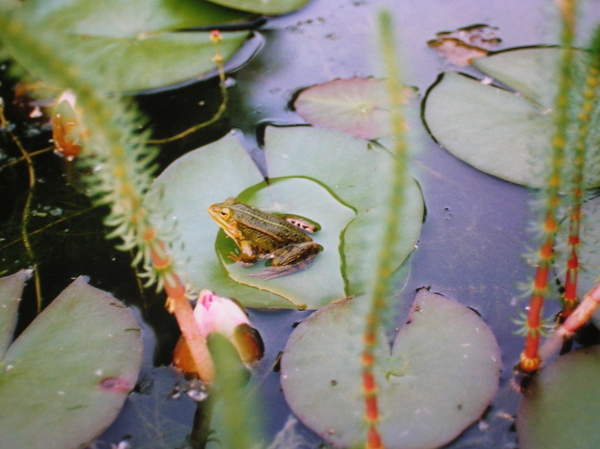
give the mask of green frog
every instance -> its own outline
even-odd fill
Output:
[[[315,232],[318,228],[311,223],[293,216],[277,215],[265,212],[240,202],[236,198],[230,197],[222,203],[213,204],[208,210],[209,214],[228,236],[234,240],[240,250],[239,256],[232,253],[231,258],[243,266],[251,266],[260,259],[271,259],[270,267],[257,274],[248,276],[257,277],[266,280],[289,274],[308,268],[315,257],[322,249],[306,232]]]

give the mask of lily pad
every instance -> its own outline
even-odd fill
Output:
[[[3,357],[12,339],[17,317],[19,305],[23,288],[28,275],[26,271],[22,270],[8,277],[0,278],[0,357]]]
[[[370,78],[339,79],[313,86],[304,90],[299,94],[294,102],[294,107],[300,116],[307,122],[315,126],[339,130],[369,140],[389,136],[391,132],[389,94],[385,80]],[[416,97],[414,88],[403,88],[407,104],[412,99]]]
[[[260,172],[236,138],[231,134],[219,141],[191,152],[176,161],[158,177],[147,196],[146,203],[156,217],[156,226],[166,230],[174,228],[184,245],[175,258],[185,262],[178,268],[194,290],[209,288],[219,295],[236,298],[247,307],[304,308],[319,308],[331,302],[364,291],[369,272],[377,263],[379,230],[387,193],[384,177],[388,175],[391,157],[387,151],[377,148],[369,150],[368,142],[334,131],[304,127],[268,128],[265,141],[268,172],[271,183],[266,185]],[[307,270],[267,281],[247,276],[264,268],[262,261],[249,269],[233,265],[228,261],[229,252],[236,247],[225,240],[217,225],[209,216],[207,210],[210,205],[223,201],[230,196],[271,212],[299,215],[317,222],[322,229],[314,235],[314,240],[325,248]],[[419,233],[423,215],[423,204],[420,189],[411,178],[407,183],[406,197],[407,207],[402,226],[402,238],[393,246],[398,267],[413,250]]]
[[[381,418],[379,428],[386,448],[431,448],[438,447],[452,440],[481,415],[497,391],[501,363],[499,348],[491,331],[476,313],[453,300],[422,290],[417,295],[407,322],[399,332],[391,350],[384,335],[376,351],[378,359],[374,372],[377,384],[378,402]],[[364,400],[362,395],[360,354],[363,348],[362,334],[364,314],[358,313],[361,297],[328,306],[316,312],[300,324],[291,335],[282,358],[281,381],[286,399],[296,416],[305,424],[334,445],[344,447],[359,447],[365,441]]]
[[[124,2],[116,0],[98,2],[91,0],[55,0],[47,1],[33,0],[24,4],[14,12],[27,26],[60,36],[65,40],[63,55],[93,79],[103,76],[102,83],[107,89],[125,92],[161,88],[202,76],[216,69],[216,64],[212,60],[217,50],[208,32],[183,32],[178,30],[193,27],[217,27],[221,24],[242,21],[247,15],[203,1],[173,3],[167,0],[135,0]],[[219,50],[224,59],[229,59],[241,46],[248,37],[249,32],[223,32]],[[20,62],[34,75],[44,78],[45,73],[40,73],[35,63]],[[56,79],[45,80],[56,83]]]
[[[267,128],[265,139],[267,165],[270,177],[306,177],[322,183],[337,198],[354,209],[357,216],[344,233],[344,243],[343,252],[347,283],[347,296],[356,296],[365,292],[368,279],[378,260],[383,229],[381,225],[386,213],[391,166],[391,157],[386,149],[371,145],[362,139],[351,137],[344,133],[303,127],[278,128]],[[420,188],[413,178],[405,180],[404,211],[398,223],[398,239],[391,247],[398,268],[415,248],[424,216],[424,205]]]
[[[530,48],[503,52],[477,60],[474,64],[477,68],[489,74],[509,89],[501,88],[461,74],[446,72],[430,90],[425,100],[424,117],[427,125],[434,138],[446,149],[457,157],[478,169],[511,182],[539,188],[545,184],[545,166],[552,133],[554,114],[552,108],[556,91],[554,71],[561,52],[555,48]],[[588,187],[600,185],[600,175],[596,169],[588,169],[585,174],[585,181]],[[579,52],[575,66],[577,77],[581,76],[583,53]]]
[[[82,278],[78,278],[52,302],[10,346],[0,363],[0,447],[13,448],[33,448],[38,447],[62,449],[83,447],[104,430],[116,417],[129,392],[134,388],[141,364],[142,345],[138,324],[126,307],[112,296],[88,285]]]
[[[304,120],[312,125],[341,130],[350,134],[367,139],[375,139],[389,134],[390,126],[390,121],[388,101],[389,96],[385,81],[372,78],[352,78],[350,79],[340,79],[314,86],[302,91],[297,97],[294,103],[294,107],[298,113]]]
[[[277,15],[289,13],[301,8],[311,0],[209,0],[213,3],[245,11],[269,15]]]
[[[524,394],[518,413],[517,424],[519,447],[526,449],[551,449],[592,448],[597,446],[600,439],[600,428],[597,422],[597,417],[600,410],[600,347],[594,347],[577,350],[562,356],[540,371],[534,378]]]
[[[178,270],[197,292],[207,287],[220,296],[236,298],[246,306],[259,307],[294,307],[290,302],[274,294],[243,286],[231,280],[221,265],[215,250],[215,243],[219,228],[208,214],[208,206],[223,201],[228,197],[237,195],[249,187],[261,183],[263,178],[258,169],[234,135],[230,134],[221,140],[193,151],[176,160],[156,179],[145,200],[145,204],[155,212],[155,223],[157,227],[169,230],[175,226],[175,230],[180,239],[173,247],[176,259],[183,262]],[[177,249],[182,242],[181,250]]]

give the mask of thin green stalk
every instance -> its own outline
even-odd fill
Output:
[[[373,369],[377,362],[375,352],[381,325],[381,315],[386,306],[390,290],[389,279],[395,267],[393,260],[393,244],[400,236],[398,230],[402,215],[401,211],[404,205],[405,181],[408,177],[407,168],[408,150],[404,132],[404,119],[402,110],[403,94],[400,79],[400,72],[397,62],[392,19],[390,12],[384,11],[379,16],[384,63],[386,71],[388,92],[391,98],[391,120],[394,139],[392,176],[390,182],[390,191],[384,223],[384,231],[374,287],[371,293],[370,309],[366,318],[366,325],[364,331],[364,348],[362,356],[363,374],[363,391],[365,398],[365,418],[368,428],[365,448],[372,449],[384,448],[378,431],[379,413],[377,402],[377,387]]]
[[[220,53],[220,36],[217,31],[216,32],[211,33],[211,40],[216,46],[216,56],[212,59],[218,65],[218,69],[220,84],[220,88],[222,100],[216,113],[208,120],[193,126],[173,136],[162,139],[150,139],[146,142],[149,144],[163,144],[175,141],[206,127],[216,122],[221,118],[225,111],[228,103],[228,92],[225,81],[224,60]]]
[[[33,273],[36,296],[36,309],[37,315],[42,311],[42,303],[41,282],[37,265],[35,262],[35,255],[29,238],[28,227],[32,200],[36,182],[35,170],[31,156],[24,148],[19,138],[13,132],[8,131],[13,141],[22,155],[22,159],[26,161],[28,171],[29,183],[29,188],[23,209],[21,223],[21,238],[28,258],[33,264]],[[0,104],[0,126],[7,129],[9,124],[4,115],[2,102]]]

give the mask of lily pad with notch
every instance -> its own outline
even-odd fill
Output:
[[[501,84],[497,85],[454,72],[445,72],[427,94],[424,106],[424,120],[434,138],[449,152],[479,170],[512,182],[538,188],[544,186],[546,174],[545,166],[553,132],[554,113],[553,108],[556,91],[556,71],[561,53],[559,48],[526,48],[500,52],[473,62],[474,66]],[[584,52],[576,51],[574,67],[575,85],[582,85],[577,81],[583,79]],[[590,164],[585,173],[585,182],[588,187],[600,185],[600,176],[596,166]]]
[[[381,335],[375,352],[378,362],[374,369],[380,418],[378,427],[386,448],[418,449],[440,447],[453,439],[482,414],[497,391],[501,366],[500,351],[493,333],[476,313],[455,301],[422,289],[417,295],[407,322],[398,333],[391,350],[385,335]],[[361,384],[364,318],[362,298],[355,298],[320,309],[297,326],[287,343],[281,362],[281,382],[286,399],[295,415],[305,424],[336,447],[358,447],[364,444],[366,433],[363,389]]]

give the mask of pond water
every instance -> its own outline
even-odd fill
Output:
[[[290,125],[303,123],[288,104],[299,89],[338,78],[384,76],[378,48],[377,12],[386,7],[393,13],[406,83],[417,87],[422,99],[443,70],[454,69],[425,44],[438,32],[483,23],[499,28],[502,48],[558,43],[551,11],[547,1],[489,0],[407,0],[402,2],[366,0],[314,0],[298,12],[269,20],[258,31],[264,41],[256,56],[230,74],[230,100],[226,116],[207,131],[164,146],[159,159],[162,168],[182,154],[222,136],[232,128],[240,130],[239,137],[264,174],[268,174],[261,142],[265,124]],[[423,192],[427,213],[416,251],[411,256],[409,277],[398,289],[400,300],[398,324],[402,323],[417,289],[425,286],[476,310],[493,331],[502,350],[503,366],[498,394],[485,415],[445,448],[516,448],[514,417],[521,397],[510,386],[513,365],[517,363],[523,340],[512,321],[527,304],[516,284],[526,281],[532,272],[522,256],[532,237],[525,230],[532,217],[528,203],[534,196],[528,189],[482,173],[449,154],[425,133],[411,169]],[[108,291],[127,303],[138,305],[146,322],[147,357],[136,399],[128,401],[119,418],[98,441],[97,447],[107,447],[131,435],[136,447],[152,447],[152,435],[166,434],[163,447],[181,447],[197,412],[195,403],[185,395],[173,400],[172,385],[181,381],[167,370],[155,371],[152,366],[167,365],[178,335],[174,321],[162,308],[164,297],[146,289],[140,301],[140,290],[126,254],[119,253],[103,240],[104,229],[97,221],[103,210],[71,228],[86,229],[85,235],[78,231],[68,239],[58,236],[39,257],[45,300],[55,297],[75,275],[88,275],[91,284]],[[295,325],[310,315],[310,311],[269,311],[250,309],[251,323],[261,332],[267,350],[254,379],[271,438],[284,427],[291,413],[280,389],[279,375],[273,367]],[[137,97],[142,108],[149,116],[156,138],[165,137],[211,117],[220,100],[218,83],[211,80],[175,90]],[[58,182],[64,167],[53,155],[44,155],[37,176],[50,183]],[[600,11],[585,1],[579,44],[584,43],[593,24],[600,20]],[[34,313],[33,286],[27,290],[18,331],[22,330]],[[3,192],[21,196],[26,187],[21,176],[2,181]],[[163,408],[167,417],[160,425],[140,424],[146,411]],[[320,438],[299,424],[297,430],[305,441],[297,447],[319,447]],[[63,204],[41,194],[32,206],[54,210]],[[545,315],[550,317],[559,307],[550,302]],[[198,112],[197,103],[207,104],[207,109]],[[76,250],[85,242],[85,251]]]

